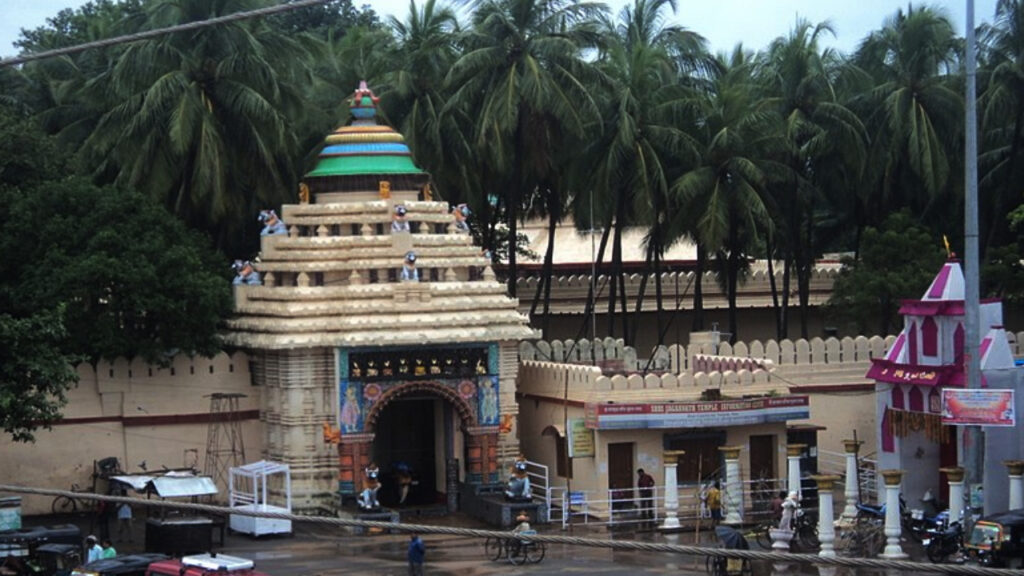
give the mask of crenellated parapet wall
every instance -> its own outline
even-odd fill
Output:
[[[592,363],[603,367],[611,360],[620,362],[619,368],[626,371],[645,370],[682,372],[768,369],[786,365],[829,364],[863,364],[883,355],[895,337],[858,336],[842,338],[752,341],[730,344],[726,342],[693,344],[686,346],[678,344],[656,347],[647,359],[639,357],[636,350],[624,344],[623,340],[610,338],[590,340],[525,341],[519,345],[520,358],[569,363]]]
[[[645,391],[649,392],[662,391],[679,400],[698,400],[707,388],[718,388],[725,396],[738,396],[750,394],[789,394],[789,387],[781,381],[773,381],[769,373],[762,370],[752,371],[744,370],[703,373],[617,374],[606,375],[596,366],[525,360],[521,362],[518,392],[549,398],[561,398],[570,390],[573,397],[599,401],[611,399],[609,394]]]

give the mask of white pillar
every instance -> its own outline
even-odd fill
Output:
[[[857,459],[859,447],[862,442],[851,440],[843,440],[846,460],[845,465],[844,508],[841,514],[842,520],[851,520],[857,517],[857,510],[856,505],[859,500],[859,471],[857,467]]]
[[[737,525],[742,524],[743,506],[742,480],[740,473],[739,460],[740,446],[718,447],[725,457],[725,476],[723,484],[724,490],[722,502],[725,509],[725,515],[722,523],[728,525]]]
[[[788,490],[791,492],[795,491],[802,500],[801,480],[800,457],[807,445],[805,444],[787,444],[788,477],[787,478]]]
[[[818,536],[820,544],[819,556],[826,557],[835,557],[834,543],[835,537],[833,502],[833,491],[834,483],[840,479],[838,476],[824,475],[819,475],[810,477],[817,482],[819,505]]]
[[[901,534],[899,492],[903,470],[882,470],[881,473],[884,477],[886,493],[886,512],[884,532],[887,538],[886,546],[880,557],[888,559],[903,559],[907,558],[900,545],[900,538]]]
[[[964,508],[964,483],[965,469],[958,467],[950,467],[946,468],[940,468],[940,472],[946,473],[949,487],[949,522],[951,523],[960,521],[962,509]]]
[[[682,451],[668,451],[664,453],[665,487],[665,492],[664,503],[666,516],[661,526],[662,529],[677,529],[681,526],[678,517],[679,500],[678,493],[678,479],[677,475],[678,457],[685,453]]]
[[[1009,510],[1016,510],[1024,507],[1024,460],[1008,460],[1003,463],[1007,466],[1009,474]]]

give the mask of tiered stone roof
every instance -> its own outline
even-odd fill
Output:
[[[495,281],[490,261],[467,233],[458,230],[447,203],[432,200],[425,185],[430,176],[415,166],[398,132],[376,125],[372,111],[377,100],[363,83],[351,101],[355,121],[330,135],[317,167],[306,176],[313,202],[283,206],[281,215],[289,234],[263,236],[261,258],[254,266],[262,275],[262,286],[235,286],[236,317],[228,321],[227,344],[253,349],[427,345],[476,342],[512,341],[538,337],[503,285]],[[383,141],[339,150],[337,136],[383,136]],[[407,253],[415,253],[419,281],[401,281],[401,272]],[[391,221],[397,205],[405,206],[409,231],[392,231]]]

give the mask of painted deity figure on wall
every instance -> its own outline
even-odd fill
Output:
[[[352,433],[359,432],[362,427],[362,410],[358,384],[350,382],[343,382],[343,402],[340,415],[340,422],[342,433]]]
[[[259,215],[258,219],[263,225],[261,232],[261,236],[278,235],[282,235],[287,234],[287,230],[285,222],[277,216],[275,210],[262,210]]]
[[[481,425],[497,425],[499,421],[499,409],[498,394],[496,378],[484,377],[479,380],[479,390],[478,394],[479,408],[479,416]]]
[[[530,483],[527,471],[527,462],[524,456],[520,455],[513,465],[512,470],[512,474],[508,482],[505,493],[507,500],[520,501],[530,501],[532,498],[530,491]]]
[[[364,510],[374,510],[380,508],[380,504],[377,498],[377,494],[381,486],[379,478],[379,470],[376,464],[372,463],[364,470],[364,488],[358,499],[359,506]]]

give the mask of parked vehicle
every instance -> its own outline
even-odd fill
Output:
[[[1024,509],[1017,509],[984,517],[975,522],[971,533],[965,544],[967,556],[985,566],[1013,568],[1017,569],[1024,568]]]
[[[151,564],[170,559],[167,555],[155,553],[125,555],[107,559],[101,559],[79,567],[72,571],[71,576],[145,576]]]
[[[899,499],[900,503],[900,513],[901,533],[919,543],[929,530],[938,529],[944,526],[945,522],[944,518],[948,518],[948,511],[934,516],[928,515],[922,510],[909,510],[905,501],[901,495]],[[887,507],[885,503],[878,505],[859,503],[856,505],[857,511],[857,519],[862,521],[867,520],[884,522]]]
[[[963,528],[961,522],[952,522],[948,527],[929,530],[922,542],[925,548],[926,554],[930,561],[934,563],[943,563],[951,556],[963,551]]]
[[[803,510],[798,510],[793,520],[794,539],[799,547],[803,550],[808,550],[816,548],[820,545],[818,534],[817,518],[807,513]]]
[[[233,576],[268,576],[254,569],[253,561],[243,558],[220,554],[210,553],[186,556],[180,559],[169,559],[155,562],[149,566],[144,576],[221,576],[229,574]]]

